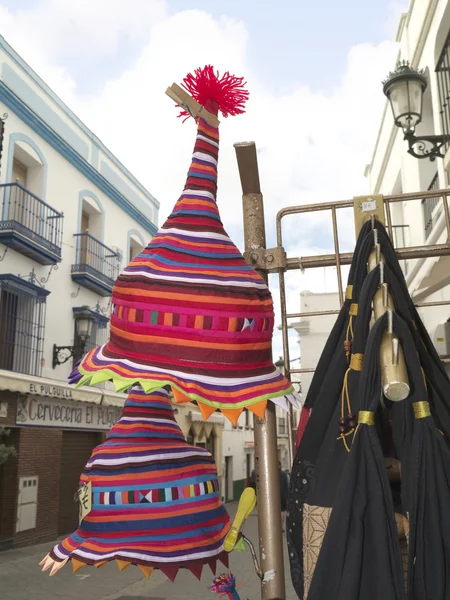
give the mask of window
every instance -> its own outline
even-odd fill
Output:
[[[46,296],[49,292],[14,275],[3,273],[0,277],[0,368],[36,376],[41,376],[45,321]]]
[[[145,246],[139,236],[135,233],[129,232],[129,246],[128,251],[129,257],[129,263],[137,256],[138,256]]]
[[[13,156],[11,177],[10,182],[14,184],[18,184],[41,199],[43,199],[45,194],[45,173],[46,167],[44,158],[37,147],[30,144],[24,141],[15,141],[13,148]]]
[[[278,419],[278,434],[283,435],[285,435],[287,432],[286,420],[286,416],[279,416]]]

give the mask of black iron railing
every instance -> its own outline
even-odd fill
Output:
[[[436,197],[430,197],[422,200],[422,206],[424,222],[425,235],[425,239],[428,239],[438,219],[442,212],[443,207],[442,202],[442,197],[438,196]],[[428,189],[429,190],[439,189],[439,178],[437,172]]]
[[[15,275],[0,274],[0,369],[12,371],[37,376],[41,376],[45,325],[46,297],[49,292],[20,279]]]
[[[120,262],[120,258],[119,254],[88,233],[75,234],[76,244],[76,264],[72,266],[72,273],[84,273],[91,275],[112,286],[119,274]]]
[[[1,230],[12,229],[20,232],[33,239],[38,238],[39,243],[61,257],[63,226],[63,214],[54,209],[19,183],[0,184],[0,197],[2,201],[2,218],[0,224]]]

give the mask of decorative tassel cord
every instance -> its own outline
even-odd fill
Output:
[[[352,414],[348,388],[348,378],[350,370],[358,371],[362,371],[364,356],[363,354],[352,354],[350,360],[350,364],[344,376],[344,378],[341,396],[341,421],[346,420],[345,409],[347,406],[347,417]],[[351,427],[349,431],[340,435],[338,439],[342,440],[347,452],[350,452],[350,448],[347,442],[347,437],[355,432],[355,427]]]

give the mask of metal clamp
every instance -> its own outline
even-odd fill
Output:
[[[285,272],[287,269],[287,260],[284,248],[278,248],[266,249],[260,248],[254,249],[244,252],[244,258],[254,269],[270,273],[275,273],[281,271]]]

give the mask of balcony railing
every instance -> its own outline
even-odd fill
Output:
[[[104,244],[88,233],[75,234],[76,244],[76,264],[72,265],[72,280],[103,296],[111,295],[113,285],[119,274],[120,260],[119,254]]]
[[[432,197],[422,200],[422,207],[424,220],[425,236],[425,240],[428,239],[433,229],[443,210],[442,197],[438,196],[436,197]],[[439,180],[437,172],[428,189],[429,190],[439,189]]]
[[[61,255],[63,228],[63,214],[57,211],[27,189],[18,183],[0,184],[0,195],[2,202],[2,218],[0,222],[0,241],[5,244],[35,259],[42,264],[49,264],[61,261]]]

